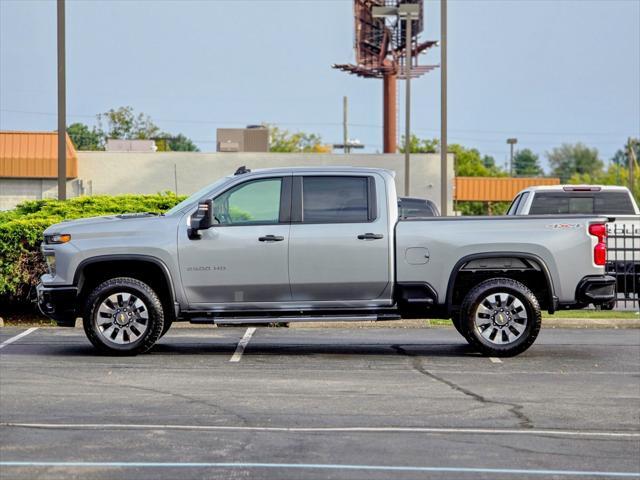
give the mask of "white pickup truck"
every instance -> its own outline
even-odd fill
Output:
[[[97,348],[116,355],[147,352],[175,321],[230,323],[377,320],[408,318],[452,318],[457,329],[477,350],[490,355],[515,355],[529,348],[537,336],[541,325],[541,309],[577,308],[613,300],[615,279],[605,275],[606,215],[480,218],[440,217],[400,220],[393,172],[367,168],[282,168],[252,172],[242,167],[236,173],[205,187],[161,216],[149,214],[120,215],[70,221],[53,225],[45,231],[42,252],[50,268],[38,287],[39,308],[61,325],[73,325],[77,316],[83,317],[86,335]]]
[[[615,219],[607,224],[608,242],[608,254],[606,271],[617,279],[617,291],[623,298],[640,297],[640,209],[628,188],[620,186],[588,185],[532,186],[518,193],[508,211],[507,215],[553,215],[572,214],[605,215]],[[613,303],[602,307],[611,308]]]

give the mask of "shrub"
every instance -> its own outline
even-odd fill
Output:
[[[0,212],[0,306],[10,304],[28,306],[30,295],[42,274],[47,270],[40,250],[40,245],[43,238],[43,231],[50,226],[67,219],[90,217],[113,214],[144,212],[162,213],[184,199],[170,192],[160,194],[78,197],[66,201],[48,200],[27,201],[19,205],[13,210]]]

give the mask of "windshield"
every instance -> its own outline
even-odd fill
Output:
[[[184,200],[173,207],[164,214],[167,215],[171,215],[178,212],[189,205],[194,204],[202,197],[207,193],[212,190],[227,182],[231,177],[226,176],[220,179],[215,182],[204,187],[194,193]]]
[[[535,195],[530,209],[529,214],[534,215],[559,214],[568,214],[631,215],[635,214],[635,210],[628,193],[620,191],[618,192],[611,191],[605,192],[542,192]]]

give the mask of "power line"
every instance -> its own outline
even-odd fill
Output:
[[[485,130],[463,129],[449,129],[450,132],[495,135],[504,135],[511,134],[541,136],[606,136],[610,137],[619,136],[627,136],[629,133],[599,132],[549,132],[514,130]],[[189,119],[177,119],[155,118],[153,121],[169,123],[195,124],[218,125],[245,125],[251,123],[246,121],[232,121]],[[342,126],[342,122],[286,122],[268,121],[267,123],[271,123],[275,125],[290,126]],[[32,115],[57,116],[57,114],[53,112],[18,110],[12,109],[0,109],[1,112]],[[484,143],[503,143],[503,140],[495,141],[488,139],[465,137],[456,137],[463,140]],[[377,124],[349,123],[349,127],[382,129],[383,125]],[[97,115],[79,114],[68,114],[67,117],[80,118],[95,119]],[[419,132],[439,133],[439,130],[431,129],[417,128],[412,131]],[[528,141],[527,144],[538,144],[543,145],[551,142]],[[618,144],[621,142],[606,142],[598,141],[598,144]]]

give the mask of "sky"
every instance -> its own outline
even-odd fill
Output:
[[[292,131],[318,132],[326,143],[342,141],[342,96],[349,96],[350,137],[361,141],[371,153],[382,149],[382,81],[358,78],[330,68],[332,64],[354,62],[352,0],[78,1],[67,0],[67,122],[95,123],[95,114],[126,105],[149,115],[165,131],[186,134],[204,151],[214,151],[216,128],[268,122]],[[507,137],[518,137],[518,147],[533,149],[546,165],[545,153],[564,142],[582,142],[599,150],[602,160],[609,160],[629,136],[640,137],[640,0],[448,0],[449,69],[449,140],[493,156],[501,166],[508,160]],[[0,130],[56,130],[56,5],[54,0],[0,0]],[[440,135],[440,71],[436,69],[412,83],[412,132],[429,139]],[[425,0],[425,39],[439,39],[440,1]],[[404,86],[399,86],[399,132],[404,132]],[[440,53],[437,47],[419,60],[423,64],[439,65]]]

